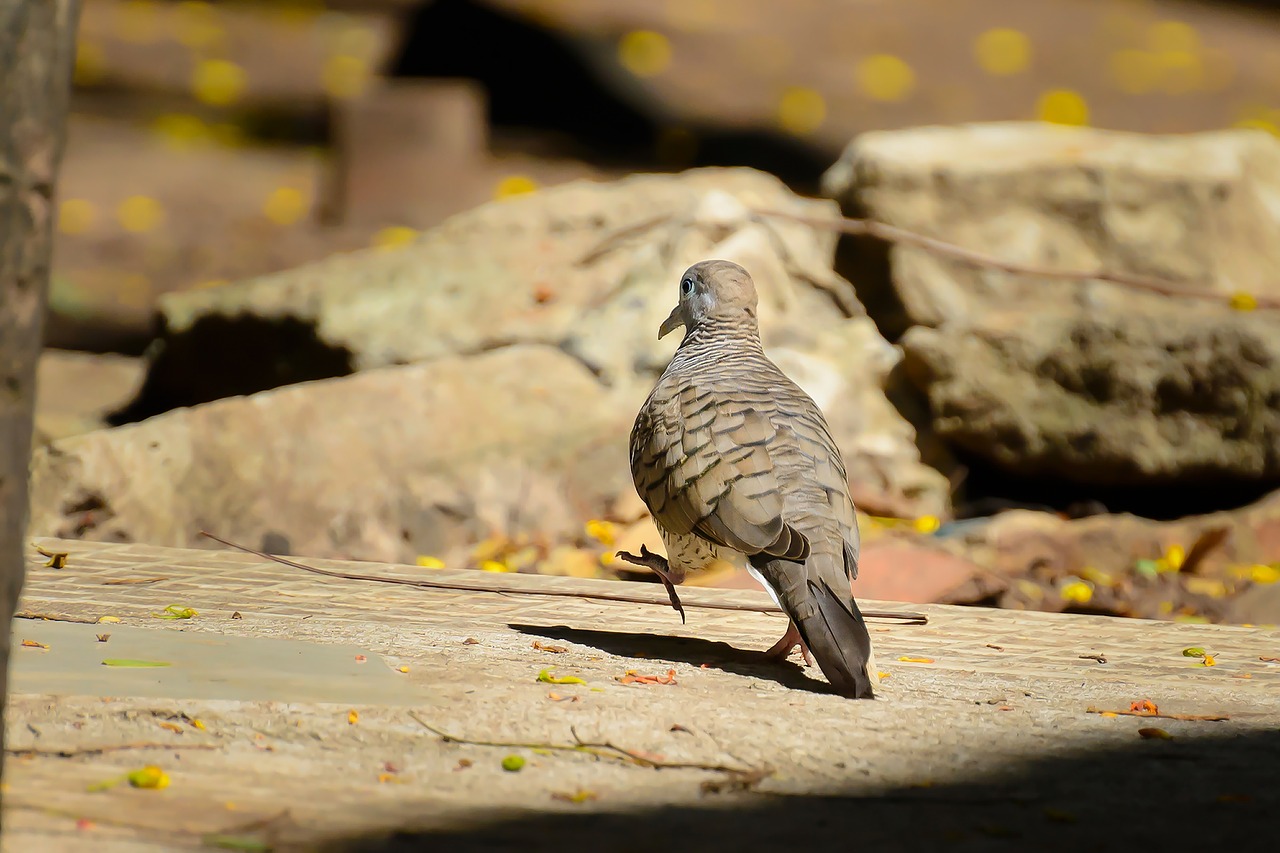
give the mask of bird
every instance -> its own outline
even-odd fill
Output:
[[[680,278],[678,303],[657,331],[660,339],[682,326],[684,338],[637,415],[630,437],[630,466],[635,489],[650,511],[666,548],[666,559],[642,546],[640,555],[619,551],[618,558],[656,571],[683,618],[674,587],[688,576],[710,568],[719,559],[748,570],[790,619],[786,633],[764,654],[784,661],[798,644],[807,662],[815,661],[836,692],[851,698],[874,698],[875,666],[868,629],[850,588],[858,572],[859,538],[856,516],[841,455],[818,405],[765,355],[757,317],[758,297],[753,279],[745,268],[727,260],[706,260],[692,265]]]

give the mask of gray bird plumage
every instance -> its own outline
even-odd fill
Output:
[[[631,434],[630,459],[635,488],[651,511],[668,551],[668,564],[650,554],[621,556],[652,567],[672,584],[722,558],[751,570],[790,617],[793,624],[772,651],[784,658],[800,641],[839,693],[856,698],[872,698],[875,673],[868,631],[849,589],[857,574],[858,531],[842,458],[818,406],[765,356],[759,336],[755,285],[742,266],[714,259],[692,266],[681,279],[679,303],[659,330],[660,337],[684,325],[684,340],[639,413]]]

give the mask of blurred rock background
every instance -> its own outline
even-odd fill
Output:
[[[85,1],[65,165],[34,468],[34,533],[202,546],[201,527],[273,552],[634,578],[607,557],[615,548],[659,545],[626,476],[625,439],[633,413],[675,344],[652,340],[684,265],[710,255],[739,259],[757,273],[769,353],[829,412],[865,519],[861,596],[1238,622],[1280,621],[1280,312],[1280,114],[1280,12],[1270,4],[1141,0],[641,0]],[[767,208],[833,223],[840,208],[1022,265],[1146,276],[1201,294],[1196,299],[1104,283],[1013,274],[753,213]],[[727,570],[703,582],[751,585]]]

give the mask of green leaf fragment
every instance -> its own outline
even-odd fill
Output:
[[[172,665],[168,662],[131,659],[107,659],[102,661],[102,665],[112,667],[137,668],[166,667]]]
[[[219,834],[213,834],[202,837],[202,843],[206,846],[221,849],[239,851],[246,853],[269,853],[272,848],[266,842],[256,838]]]
[[[1204,658],[1206,654],[1205,650],[1200,647],[1189,647],[1182,650],[1182,655],[1186,657],[1200,658]]]
[[[1148,578],[1154,578],[1158,576],[1159,572],[1159,566],[1155,560],[1146,559],[1142,559],[1137,561],[1135,568],[1138,574]]]
[[[189,619],[199,614],[198,611],[192,608],[174,604],[166,607],[163,612],[150,614],[155,618],[168,619]]]
[[[586,684],[585,680],[574,676],[555,676],[550,669],[542,669],[537,678],[537,682],[563,685],[568,684]]]

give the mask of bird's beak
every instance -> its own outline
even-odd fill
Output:
[[[677,305],[659,327],[658,338],[661,339],[678,327],[684,326],[684,320],[681,315],[679,305]]]

